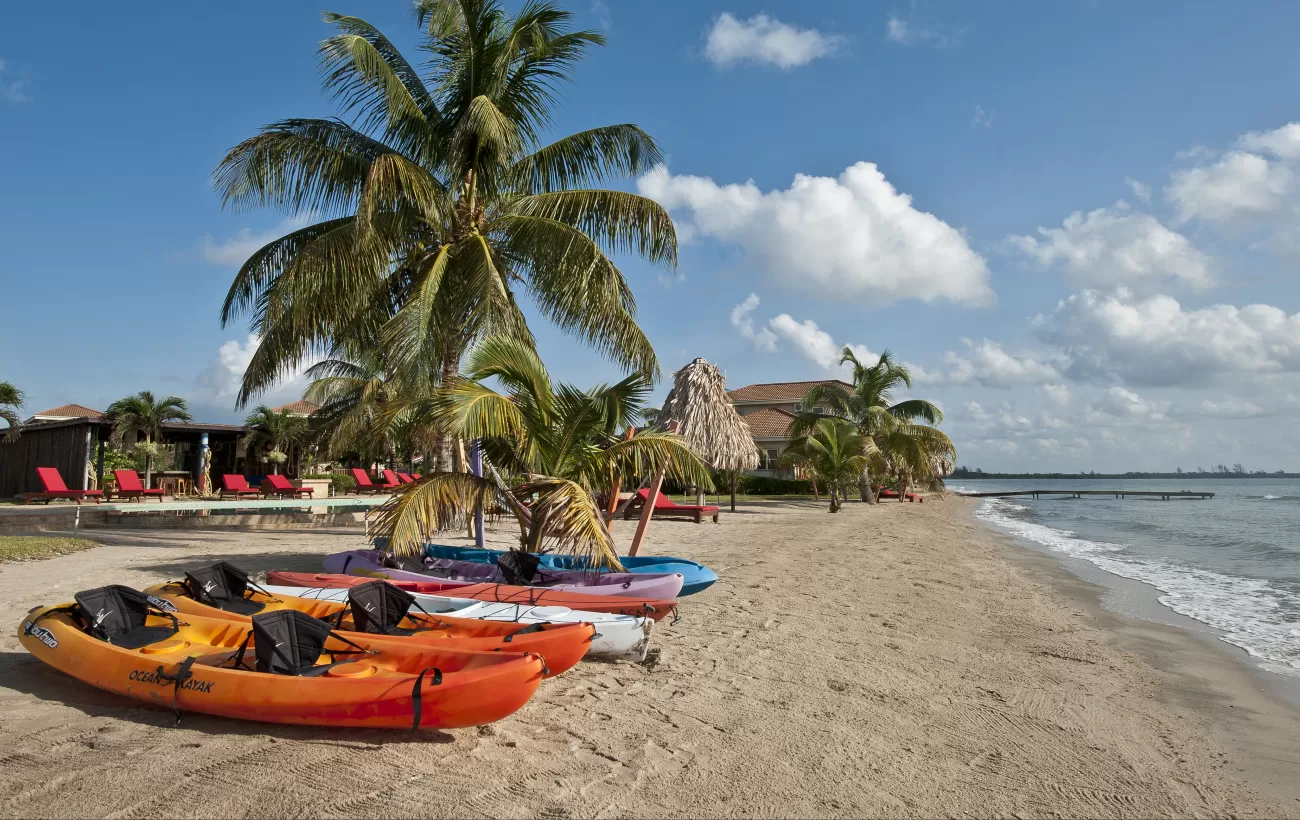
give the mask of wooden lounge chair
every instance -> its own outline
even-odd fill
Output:
[[[56,467],[37,467],[36,471],[46,491],[37,493],[24,493],[24,503],[29,504],[34,500],[43,500],[47,505],[52,501],[58,499],[68,499],[73,500],[79,505],[82,499],[93,499],[97,502],[101,502],[105,499],[103,492],[99,490],[69,490]]]
[[[657,497],[653,516],[658,517],[684,517],[693,519],[697,523],[701,523],[704,516],[710,516],[715,524],[719,522],[719,507],[708,505],[680,505],[675,503],[668,496],[661,493]],[[649,496],[649,489],[642,489],[637,492],[637,496],[629,503],[624,512],[624,518],[629,519],[643,508]]]
[[[224,499],[232,497],[236,499],[257,498],[261,496],[261,492],[249,485],[245,475],[223,474],[222,478],[223,488],[220,495]]]
[[[381,472],[387,486],[394,488],[402,486],[404,483],[392,469],[386,469]]]
[[[134,470],[128,469],[114,470],[116,489],[113,494],[123,498],[141,501],[146,497],[157,497],[161,504],[165,499],[165,490],[160,488],[146,489],[143,485],[138,474]]]
[[[357,484],[356,491],[361,494],[368,493],[376,494],[381,493],[388,492],[398,486],[394,483],[377,484],[371,481],[370,476],[362,468],[352,468],[351,472],[356,480]]]
[[[397,476],[403,484],[409,484],[414,482],[415,480],[410,474],[401,472],[397,472]]]
[[[261,491],[264,495],[271,496],[298,498],[306,496],[312,496],[314,489],[310,487],[294,487],[285,476],[276,474],[266,476],[261,486]]]

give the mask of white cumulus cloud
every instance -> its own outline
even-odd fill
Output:
[[[1076,211],[1066,218],[1060,228],[1039,228],[1036,236],[1012,236],[1008,239],[1012,246],[1046,268],[1059,267],[1080,284],[1097,287],[1124,286],[1141,290],[1153,290],[1167,280],[1174,280],[1198,290],[1210,287],[1214,280],[1213,264],[1210,257],[1196,249],[1185,236],[1164,226],[1154,216],[1133,210],[1127,203],[1121,201],[1113,205],[1088,212]]]
[[[864,345],[838,343],[830,333],[822,329],[811,319],[799,321],[786,312],[773,317],[762,327],[755,324],[753,315],[760,302],[759,296],[751,293],[744,301],[734,307],[731,313],[731,324],[742,337],[752,342],[756,350],[773,353],[780,347],[779,343],[783,341],[807,360],[830,372],[845,373],[850,371],[850,365],[841,365],[840,360],[846,346],[864,363],[873,364],[880,358]]]
[[[258,334],[249,334],[245,340],[232,339],[221,344],[214,359],[196,377],[194,390],[186,395],[193,414],[200,421],[217,421],[238,419],[243,411],[236,411],[235,404],[244,375],[260,343]],[[274,406],[295,401],[301,398],[309,382],[302,373],[315,362],[305,362],[283,377],[274,388],[254,398],[250,405],[263,404]]]
[[[1143,299],[1122,288],[1109,294],[1087,289],[1060,301],[1053,313],[1038,316],[1033,323],[1040,339],[1058,346],[1071,361],[1068,372],[1076,379],[1120,379],[1127,383],[1165,386],[1204,384],[1222,375],[1300,373],[1300,313],[1289,315],[1281,308],[1259,304],[1238,307],[1225,303],[1188,311],[1175,299],[1164,294]]]
[[[1290,123],[1272,130],[1246,133],[1237,140],[1235,147],[1217,156],[1206,149],[1180,153],[1179,158],[1201,161],[1200,165],[1174,171],[1164,195],[1174,207],[1179,221],[1185,222],[1195,219],[1233,229],[1252,229],[1263,223],[1294,222],[1300,211],[1300,123]]]
[[[967,339],[962,339],[968,349],[963,353],[947,352],[944,358],[945,364],[950,368],[943,381],[953,384],[977,384],[990,387],[1005,387],[1059,382],[1063,377],[1053,365],[1027,355],[1016,355],[1006,350],[1001,344],[986,339],[977,343]]]
[[[932,214],[914,209],[910,196],[898,192],[873,163],[860,162],[846,169],[838,178],[797,175],[789,188],[764,192],[752,181],[721,185],[706,177],[672,174],[662,165],[638,179],[638,192],[663,204],[694,236],[711,238],[737,245],[772,278],[811,293],[823,289],[836,299],[868,300],[875,305],[912,297],[926,301],[944,300],[967,305],[989,305],[994,301],[985,260],[970,247],[962,233]]]
[[[730,13],[724,12],[717,17],[708,35],[705,50],[706,57],[717,66],[724,67],[744,62],[771,65],[784,69],[789,69],[807,64],[818,58],[830,55],[837,49],[842,41],[840,37],[824,34],[812,28],[802,29],[761,13],[742,21]]]
[[[768,352],[775,351],[777,338],[774,333],[766,328],[756,328],[753,321],[752,315],[760,303],[760,298],[755,294],[751,293],[744,301],[733,308],[730,317],[731,324],[740,334],[744,338],[751,341],[757,350]]]
[[[1131,177],[1126,177],[1124,180],[1125,184],[1131,189],[1135,197],[1141,202],[1150,205],[1152,196],[1152,190],[1151,186]]]

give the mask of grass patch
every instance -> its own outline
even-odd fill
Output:
[[[0,562],[44,559],[77,552],[100,545],[96,542],[78,538],[43,536],[22,536],[0,535]]]

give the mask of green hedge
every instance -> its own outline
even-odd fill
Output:
[[[357,484],[356,480],[351,474],[313,474],[301,476],[306,479],[331,480],[334,493],[339,494],[346,494],[355,491]]]

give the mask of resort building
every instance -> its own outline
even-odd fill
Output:
[[[821,384],[837,384],[851,390],[852,385],[838,380],[811,381],[755,384],[729,391],[728,396],[738,413],[748,425],[762,455],[758,468],[748,472],[753,475],[788,478],[793,476],[792,471],[776,469],[775,463],[790,442],[789,426],[797,414],[804,412],[803,398],[811,387]]]
[[[311,416],[320,409],[320,405],[304,400],[299,400],[294,402],[272,408],[276,413],[287,412],[296,416],[307,417]]]
[[[38,412],[29,417],[25,423],[28,425],[45,422],[64,421],[80,418],[98,419],[103,416],[103,412],[77,404],[68,404]]]

